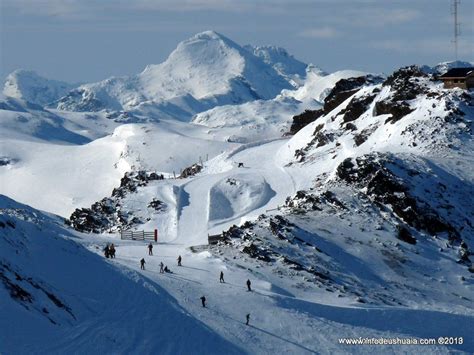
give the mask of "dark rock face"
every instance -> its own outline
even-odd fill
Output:
[[[354,135],[354,141],[356,146],[359,146],[365,142],[369,137],[377,128],[376,124],[372,127],[370,127],[361,131],[360,133]],[[349,122],[348,126],[350,124]]]
[[[382,81],[382,78],[370,75],[359,77],[339,80],[334,87],[327,96],[324,101],[324,110],[325,114],[327,114],[338,106],[348,98],[357,92],[362,86],[372,84],[376,84]]]
[[[320,117],[324,114],[324,110],[320,109],[318,110],[306,110],[302,113],[293,117],[293,122],[290,128],[289,134],[294,134],[296,133],[304,127],[315,120]]]
[[[405,182],[403,178],[397,176],[389,166],[395,163],[386,157],[380,157],[376,155],[366,155],[355,159],[349,158],[345,159],[337,168],[337,174],[338,178],[347,183],[352,184],[360,188],[366,188],[366,195],[372,200],[383,207],[389,205],[394,214],[404,221],[408,225],[418,230],[423,230],[435,235],[439,233],[446,232],[454,239],[459,239],[458,233],[454,227],[444,220],[425,202],[413,196],[411,192],[409,183]],[[405,236],[405,232],[401,232]]]
[[[131,172],[127,172],[121,180],[119,188],[115,188],[112,193],[112,196],[120,197],[124,197],[128,192],[135,192],[138,186],[146,186],[149,181],[158,180],[163,180],[164,176],[161,174],[159,175],[154,172],[148,172],[141,170],[139,171]]]
[[[411,234],[407,227],[401,226],[397,226],[397,238],[407,243],[412,244],[416,244],[416,240]]]
[[[334,137],[334,135],[333,134],[318,132],[315,136],[311,142],[311,145],[315,145],[317,149],[318,148],[321,147],[333,141]]]
[[[253,222],[248,221],[239,227],[235,225],[222,233],[223,238],[228,247],[233,247],[238,249],[251,258],[264,262],[273,264],[279,261],[292,271],[299,271],[306,275],[311,275],[316,283],[325,283],[332,279],[327,272],[318,271],[311,261],[301,262],[294,260],[295,254],[289,250],[287,255],[286,251],[277,246],[283,241],[287,245],[300,250],[300,248],[310,248],[311,252],[322,253],[319,248],[298,236],[302,231],[299,227],[289,221],[284,217],[280,215],[272,216],[260,215],[257,221]],[[256,229],[263,227],[271,233],[274,238],[266,239],[259,237]]]
[[[422,72],[418,66],[407,66],[396,71],[383,82],[383,86],[390,86],[392,93],[390,97],[382,101],[377,102],[375,106],[375,115],[391,114],[392,116],[386,120],[386,123],[394,123],[401,119],[405,116],[414,111],[410,106],[409,101],[414,99],[420,95],[428,92],[426,86],[422,84],[421,79],[428,78],[426,74]]]
[[[285,202],[285,206],[292,208],[298,208],[301,206],[305,207],[309,205],[311,210],[322,210],[320,206],[321,202],[320,198],[303,190],[301,190],[296,193],[294,197],[287,197]]]
[[[391,114],[392,116],[386,119],[385,123],[394,123],[398,121],[407,115],[414,111],[406,102],[395,102],[391,100],[385,100],[375,103],[375,109],[376,115]]]
[[[357,119],[368,109],[370,105],[373,101],[376,95],[365,95],[367,96],[357,97],[353,98],[348,104],[345,109],[340,112],[344,114],[343,119],[343,123],[351,122]]]
[[[418,66],[414,65],[399,69],[393,73],[383,82],[382,86],[391,86],[391,89],[396,92],[393,97],[393,101],[409,100],[413,100],[419,95],[421,90],[421,86],[419,82],[419,78],[425,78],[428,76],[423,72],[422,72]]]
[[[334,109],[351,96],[353,95],[365,85],[374,84],[382,82],[382,78],[371,75],[370,75],[346,79],[342,79],[338,81],[325,99],[323,108],[316,110],[307,110],[301,114],[294,116],[292,125],[289,134],[294,134],[307,125],[322,116],[330,113]],[[375,96],[375,94],[371,100],[368,96],[365,100],[354,100],[351,107],[348,111],[347,116],[347,122],[354,120],[362,114],[363,112],[358,113],[363,107],[369,105]],[[353,119],[350,119],[350,115],[357,116]]]
[[[198,164],[193,164],[193,165],[184,169],[180,175],[179,178],[186,178],[190,176],[193,176],[199,173],[202,169],[203,168],[202,165]]]
[[[145,186],[151,181],[164,179],[163,175],[159,175],[154,172],[148,172],[141,170],[142,171],[127,172],[121,180],[120,187],[113,189],[111,197],[107,197],[95,203],[89,208],[81,208],[74,211],[66,222],[69,225],[80,232],[97,233],[101,233],[115,229],[129,229],[138,224],[145,223],[141,219],[124,210],[122,206],[122,200],[126,195],[136,192],[138,186]],[[148,208],[153,209],[156,213],[166,209],[166,204],[159,200],[154,199],[148,204]]]
[[[136,115],[131,112],[125,111],[111,111],[106,114],[106,118],[114,121],[120,123],[129,123],[138,122],[141,120]]]

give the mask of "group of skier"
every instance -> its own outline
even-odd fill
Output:
[[[171,269],[170,271],[167,266],[164,266],[163,262],[160,262],[159,267],[160,265],[160,273],[171,273]],[[148,249],[148,255],[152,256],[153,254],[153,244],[149,242]],[[219,282],[221,283],[225,283],[224,276],[224,272],[220,270]],[[202,305],[202,307],[206,308],[206,298],[204,295],[200,298]],[[140,261],[141,269],[145,271],[145,260],[143,257]],[[249,279],[246,281],[247,289],[248,291],[252,291],[251,286],[251,282]],[[177,259],[177,264],[178,266],[182,266],[182,258],[180,254]],[[246,314],[246,325],[249,325],[250,318],[250,314]]]
[[[111,244],[107,244],[104,250],[104,254],[106,258],[115,258],[115,247],[113,243]],[[173,273],[167,266],[160,262],[159,267],[160,265],[160,273]],[[150,242],[147,247],[149,256],[153,256],[153,244]],[[145,270],[145,266],[146,262],[144,258],[140,259],[140,266],[141,270]],[[224,272],[220,270],[219,283],[225,283],[224,276]],[[202,307],[206,308],[206,296],[200,297]],[[247,287],[247,291],[252,291],[251,286],[251,281],[248,279],[246,282]],[[177,265],[182,267],[182,258],[180,254],[177,259]],[[246,325],[249,325],[250,314],[246,314]]]
[[[113,243],[111,244],[107,244],[103,250],[106,258],[115,258],[115,247]]]

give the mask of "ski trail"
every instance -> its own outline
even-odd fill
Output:
[[[279,150],[282,145],[286,144],[286,140],[279,139],[259,144],[253,144],[243,149],[229,153],[225,161],[225,166],[232,165],[232,169],[219,172],[218,166],[210,166],[210,170],[217,173],[194,177],[184,184],[176,188],[177,211],[178,225],[176,239],[185,244],[190,245],[207,244],[207,234],[220,233],[233,224],[240,224],[243,217],[253,218],[274,209],[283,204],[286,198],[296,192],[296,183],[286,169],[280,165],[272,153]],[[227,213],[232,214],[226,218],[209,221],[210,217],[211,199],[216,202],[217,196],[212,195],[212,188],[224,179],[242,176],[250,177],[255,176],[255,180],[260,179],[264,185],[269,187],[266,191],[269,200],[265,200],[265,196],[258,196],[264,200],[251,210],[233,211],[231,206],[221,205],[217,202],[212,208],[226,208]],[[243,168],[237,168],[237,162],[245,164]],[[221,160],[214,164],[223,164]]]

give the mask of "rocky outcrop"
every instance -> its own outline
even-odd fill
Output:
[[[422,79],[429,78],[426,74],[420,70],[419,66],[407,66],[396,71],[383,82],[383,86],[389,86],[391,89],[391,93],[389,97],[384,100],[377,102],[375,106],[375,115],[391,114],[391,117],[386,120],[386,123],[395,123],[415,110],[411,107],[409,101],[418,97],[419,95],[429,93],[426,84]]]
[[[452,240],[459,240],[459,235],[455,228],[449,223],[441,218],[435,210],[431,208],[429,204],[411,193],[410,184],[394,172],[395,170],[389,167],[395,163],[387,157],[373,154],[355,158],[347,158],[337,167],[337,175],[339,179],[360,189],[364,189],[367,196],[373,201],[382,206],[390,206],[390,210],[404,222],[409,226],[419,230],[427,231],[432,235],[447,232]],[[408,240],[407,233],[401,231],[403,239]]]
[[[289,134],[294,134],[310,123],[315,121],[316,119],[320,117],[325,113],[324,110],[320,109],[318,110],[306,110],[302,113],[293,117],[293,121],[291,126],[290,129]]]
[[[74,211],[66,222],[71,227],[81,232],[98,233],[109,232],[119,230],[127,230],[146,221],[137,216],[132,212],[125,209],[123,205],[123,199],[130,194],[135,193],[138,187],[146,186],[150,181],[161,180],[165,177],[154,172],[148,172],[141,170],[142,171],[127,172],[122,179],[119,187],[113,189],[111,197],[107,197],[95,203],[89,208],[81,208]],[[158,199],[154,199],[148,203],[148,208],[154,213],[158,213],[166,209],[166,204]]]
[[[314,110],[306,110],[302,113],[293,117],[293,122],[289,132],[289,134],[294,134],[307,125],[322,116],[328,114],[347,99],[359,91],[363,86],[376,84],[382,82],[383,78],[376,76],[369,75],[359,77],[339,80],[331,90],[324,100],[324,104],[322,109]],[[352,100],[349,107],[344,111],[347,115],[344,122],[348,122],[356,119],[364,112],[363,108],[368,106],[372,102],[376,95],[368,95],[365,97]]]
[[[184,169],[183,170],[179,176],[179,178],[185,178],[196,175],[197,174],[202,171],[203,166],[199,164],[193,164],[193,165]]]
[[[372,84],[376,84],[381,82],[382,78],[376,76],[368,75],[359,77],[339,80],[334,87],[329,93],[325,99],[323,108],[326,115],[327,114],[334,109],[347,99],[353,95],[361,88],[366,85]]]
[[[371,94],[367,95],[358,97],[354,97],[348,104],[345,109],[341,110],[341,114],[343,114],[343,122],[346,123],[354,121],[360,117],[363,113],[367,111],[371,103],[372,103],[376,96],[375,94]]]

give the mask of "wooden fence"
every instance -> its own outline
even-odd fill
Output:
[[[149,240],[157,242],[158,240],[158,232],[155,228],[155,231],[140,231],[122,230],[120,233],[122,241],[123,240]]]

